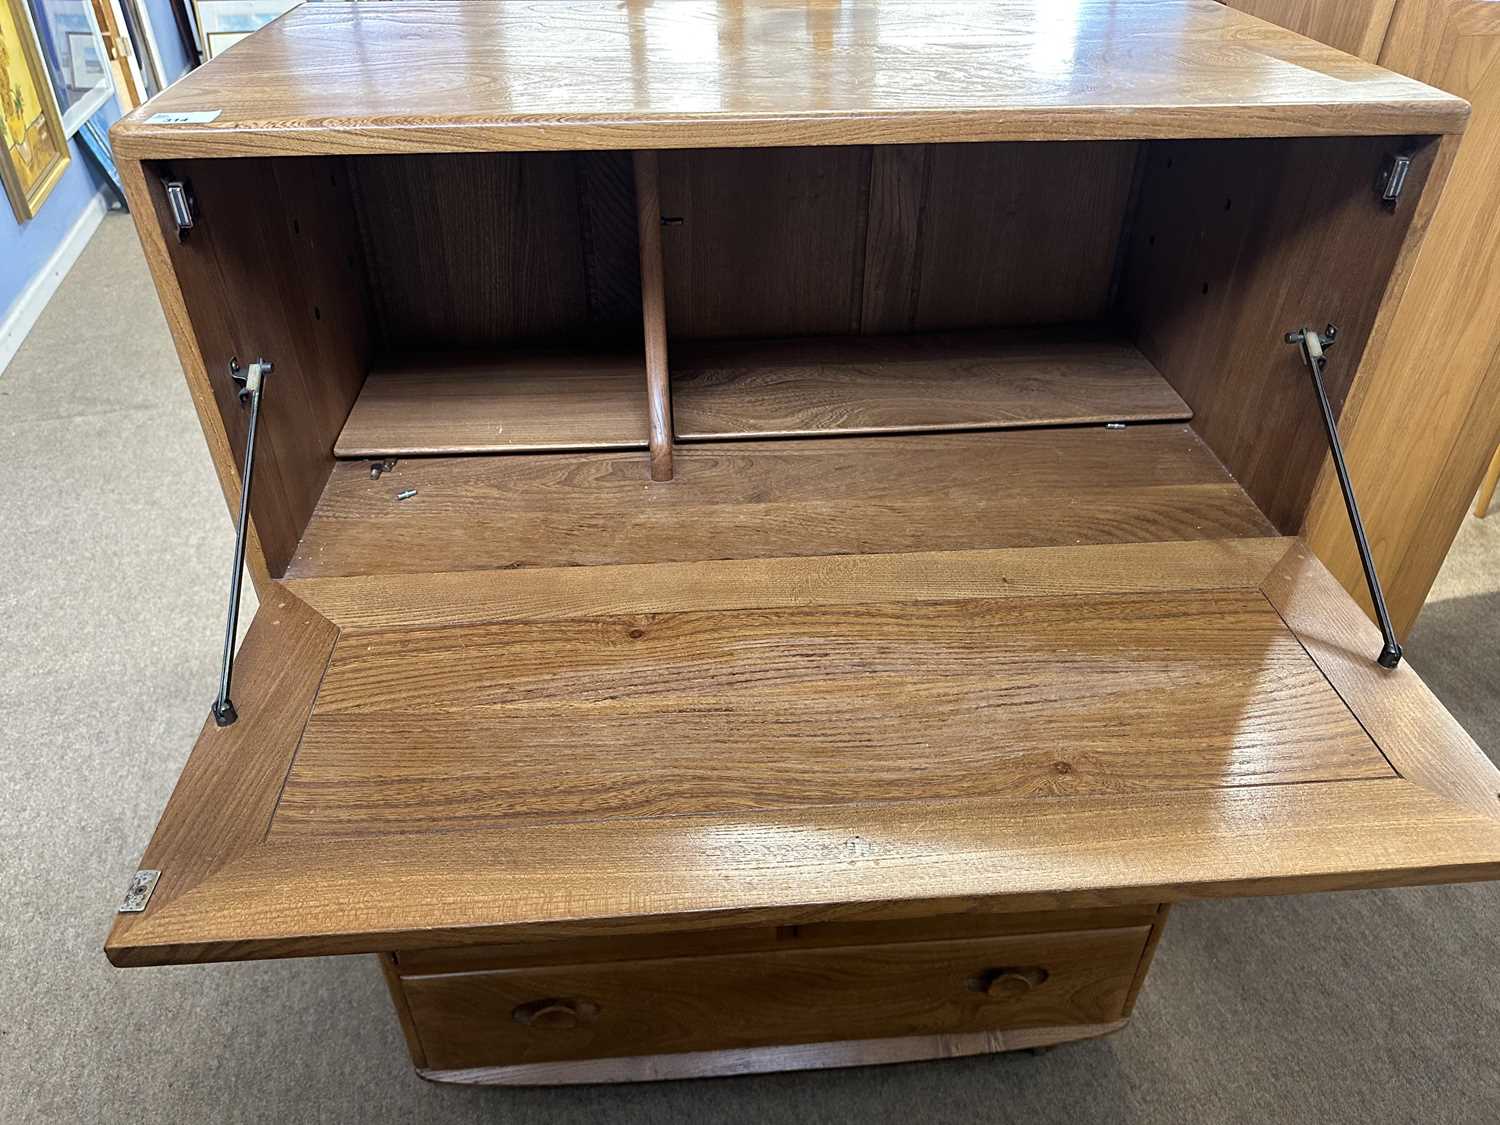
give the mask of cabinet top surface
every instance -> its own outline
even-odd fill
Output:
[[[1462,100],[1208,0],[672,0],[506,0],[500,3],[307,4],[295,9],[171,87],[115,126],[115,142],[125,157],[687,147],[966,141],[1444,133],[1461,131],[1469,109]],[[161,115],[208,115],[214,120],[164,121]]]

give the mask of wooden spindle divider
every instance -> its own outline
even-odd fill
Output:
[[[648,396],[650,473],[652,481],[666,481],[672,479],[672,450],[673,432],[669,365],[668,361],[662,252],[658,160],[656,151],[638,151],[633,154],[639,239],[641,294]]]

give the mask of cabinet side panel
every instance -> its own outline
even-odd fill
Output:
[[[1475,0],[1401,0],[1381,60],[1382,64],[1470,99],[1474,111],[1384,346],[1368,355],[1345,417],[1345,444],[1393,622],[1403,637],[1416,620],[1500,437],[1500,226],[1493,219],[1500,210],[1500,4]],[[1308,514],[1304,536],[1343,586],[1368,608],[1355,549],[1339,503],[1336,481],[1325,474]]]
[[[1313,393],[1297,350],[1283,341],[1286,331],[1337,323],[1339,344],[1330,354],[1325,380],[1336,413],[1341,409],[1392,280],[1401,276],[1409,230],[1439,146],[1433,138],[1375,138],[1155,142],[1146,158],[1140,205],[1125,266],[1122,309],[1140,348],[1194,410],[1194,428],[1276,526],[1289,533],[1299,529],[1327,450]],[[1374,185],[1386,158],[1399,151],[1413,157],[1405,191],[1394,210],[1381,204]]]
[[[222,306],[211,299],[218,295],[218,282],[205,257],[184,261],[180,247],[174,255],[169,231],[173,229],[159,171],[153,164],[124,159],[118,165],[127,200],[225,499],[232,513],[238,508],[239,466],[235,450],[243,448],[243,432],[230,436],[243,425],[237,413],[225,413],[207,369],[207,355],[218,354],[213,341],[229,332],[221,320],[213,331],[201,318],[215,308],[222,318]],[[279,552],[287,549],[283,510],[274,505],[252,515],[246,554],[247,567],[258,591],[265,591],[269,582],[266,541]],[[189,300],[200,287],[207,290],[209,301],[197,301],[201,314],[196,322],[189,310]]]
[[[252,514],[269,575],[281,576],[333,467],[332,447],[363,382],[368,363],[369,331],[363,264],[341,165],[336,158],[322,158],[288,165],[276,160],[180,161],[157,171],[187,182],[197,209],[195,225],[184,240],[165,240],[203,364],[203,378],[218,409],[231,454],[227,468],[236,483],[229,502],[234,511],[248,418],[227,370],[232,358],[244,365],[263,357],[274,364],[263,399]]]

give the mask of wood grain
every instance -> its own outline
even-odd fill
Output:
[[[1148,926],[1089,932],[719,956],[404,978],[402,982],[430,1067],[446,1069],[695,1049],[725,1049],[826,1040],[1106,1022],[1118,1019],[1149,931]],[[546,997],[573,998],[598,1010],[571,1028],[532,1027],[510,1018],[515,1007]],[[1045,979],[1021,992],[988,995],[976,985],[989,970],[1012,966],[1038,969]]]
[[[989,326],[1040,324],[1098,319],[1110,309],[1113,269],[1139,147],[1132,143],[955,145],[934,145],[927,166],[911,331]]]
[[[1097,428],[847,439],[829,442],[718,443],[677,447],[671,488],[643,481],[638,453],[577,453],[508,458],[425,459],[403,462],[401,482],[419,495],[397,505],[387,483],[371,482],[362,466],[344,462],[336,470],[290,571],[296,577],[610,564],[1255,537],[1272,531],[1256,508],[1187,427],[1172,424],[1113,431]]]
[[[1477,750],[1407,669],[1371,685],[1372,630],[1311,557],[1300,552],[1265,587],[1299,641],[1404,779],[1372,779],[1092,795],[915,801],[525,825],[520,831],[458,823],[446,830],[338,837],[266,832],[334,638],[333,627],[305,615],[312,647],[248,644],[244,663],[272,660],[291,689],[269,685],[277,705],[256,707],[266,731],[242,724],[229,730],[250,733],[230,761],[209,733],[195,750],[184,778],[219,779],[200,793],[197,780],[170,806],[146,860],[170,871],[147,912],[119,920],[106,950],[117,963],[134,964],[441,947],[744,927],[885,922],[984,911],[1034,911],[1169,901],[1197,897],[1459,880],[1500,875],[1500,823],[1480,797]],[[427,659],[392,665],[388,688],[409,694]],[[745,690],[775,693],[778,664],[756,663]],[[1009,634],[993,629],[956,631],[954,643],[996,645]],[[481,713],[508,690],[520,698],[526,682],[482,684]],[[609,649],[609,621],[594,622],[596,651],[626,653],[647,634]],[[1008,605],[1062,617],[1049,599],[1021,598]],[[1085,659],[1076,665],[1085,687],[1100,665]],[[911,645],[895,634],[900,659],[912,660]],[[1068,651],[1052,649],[1054,667]]]
[[[633,158],[640,257],[640,269],[649,416],[650,473],[653,482],[672,479],[672,451],[673,431],[672,396],[667,345],[666,303],[661,232],[662,222],[658,158],[654,152],[637,152]]]
[[[379,307],[383,345],[392,350],[484,348],[506,341],[548,339],[584,331],[590,319],[577,168],[572,155],[539,153],[526,156],[510,154],[457,154],[350,160],[357,188],[359,218]]]
[[[241,718],[234,725],[220,728],[209,716],[138,867],[163,872],[150,901],[152,911],[169,905],[225,863],[261,841],[269,825],[280,787],[318,690],[339,630],[284,591],[272,586],[271,596],[258,610],[236,658],[233,698]],[[132,926],[146,915],[117,915],[111,940],[128,939]]]
[[[623,1057],[452,1070],[422,1070],[422,1076],[430,1080],[465,1085],[569,1085],[672,1080],[899,1063],[1040,1048],[1109,1035],[1125,1027],[1126,1020],[1102,1024],[1051,1028],[1030,1028],[767,1047]]]
[[[639,243],[637,233],[638,212],[634,179],[633,154],[627,151],[574,152],[575,175],[578,183],[580,224],[589,313],[588,335],[634,343],[639,332],[642,303]]]
[[[384,362],[372,370],[335,444],[333,453],[340,458],[367,458],[431,454],[458,454],[596,448],[644,448],[648,442],[644,366],[640,356],[591,353],[532,352],[437,354],[404,357]]]
[[[1109,310],[1114,261],[1139,145],[1127,142],[1088,143],[698,150],[663,154],[666,266],[672,332],[679,339],[906,332],[1094,320]]]
[[[1500,319],[1493,314],[1500,297],[1500,227],[1490,220],[1500,209],[1500,5],[1472,0],[1400,0],[1381,56],[1383,64],[1466,97],[1474,104],[1473,123],[1453,161],[1452,170],[1399,304],[1392,302],[1384,344],[1367,354],[1341,421],[1346,455],[1394,624],[1403,637],[1417,617],[1500,440]],[[1301,533],[1355,599],[1368,607],[1358,558],[1333,474],[1325,467]]]
[[[678,345],[673,381],[680,441],[848,433],[903,432],[1188,419],[1192,412],[1155,369],[1131,345],[1083,328],[1024,332],[720,342]]]
[[[859,328],[870,156],[867,147],[830,148],[722,149],[662,153],[660,159],[661,209],[669,224],[662,231],[667,316],[674,338],[751,337],[853,332]]]
[[[894,601],[917,602],[977,598],[1020,598],[1066,594],[1165,593],[1199,590],[1256,588],[1285,554],[1290,540],[1270,536],[1261,538],[1117,544],[1104,551],[1086,546],[724,560],[684,563],[466,571],[434,574],[299,579],[286,583],[288,589],[343,628],[434,627],[482,622],[522,622],[686,611],[854,605]]]
[[[263,595],[241,658],[240,723],[205,727],[141,865],[164,873],[144,913],[118,917],[105,950],[118,965],[379,951],[415,1063],[458,1082],[638,1078],[966,1053],[1104,1032],[1122,1024],[1160,937],[1166,902],[1500,876],[1500,776],[1408,668],[1377,670],[1370,627],[1311,553],[1270,534],[1329,528],[1320,436],[1285,329],[1335,319],[1344,331],[1330,373],[1354,462],[1409,429],[1459,430],[1463,450],[1383,481],[1371,506],[1439,531],[1480,442],[1489,455],[1500,411],[1428,377],[1415,395],[1377,365],[1423,358],[1399,333],[1398,302],[1469,111],[1460,100],[1203,0],[308,6],[166,91],[147,111],[220,110],[204,125],[153,125],[135,112],[114,129],[125,180],[226,496],[244,435],[227,358],[275,360],[250,568]],[[1483,92],[1493,72],[1493,4],[1348,0],[1318,25],[1395,4],[1420,65]],[[762,338],[680,364],[681,386],[708,402],[683,433],[722,437],[1059,424],[1052,430],[686,447],[674,475],[667,336]],[[1183,397],[1140,354],[1071,331],[1040,337],[858,339],[861,334],[1112,319],[1122,292],[1126,326]],[[572,452],[402,461],[402,502],[334,454]],[[1404,201],[1381,212],[1369,189],[1375,167],[1397,145],[1417,158]],[[473,345],[482,361],[376,372],[370,352]],[[200,221],[184,242],[170,233],[159,177],[193,184]],[[1478,362],[1489,326],[1464,300],[1455,357]],[[566,353],[540,365],[515,342],[547,339]]]
[[[1435,167],[1434,192],[1443,180],[1435,143],[1352,138],[1336,141],[1254,141],[1208,145],[1167,143],[1151,146],[1122,287],[1124,306],[1141,350],[1194,410],[1194,428],[1278,529],[1291,534],[1300,527],[1328,452],[1307,370],[1283,336],[1294,328],[1336,323],[1340,332],[1325,375],[1330,400],[1339,411],[1368,340],[1378,341],[1384,330],[1379,317],[1388,285],[1399,285],[1404,263],[1420,238],[1424,182]],[[1411,148],[1414,166],[1397,210],[1384,209],[1371,185],[1384,160],[1398,148]]]
[[[246,365],[263,356],[275,365],[265,387],[251,516],[261,557],[252,557],[252,571],[280,577],[334,464],[331,446],[357,395],[368,363],[369,333],[360,250],[349,214],[349,198],[339,161],[319,159],[292,170],[270,161],[179,161],[170,171],[189,185],[199,211],[190,237],[177,241],[157,177],[148,178],[145,188],[154,197],[151,215],[172,233],[164,242],[168,260],[157,265],[175,272],[186,318],[175,331],[193,333],[196,359],[185,369],[202,413],[212,402],[225,445],[213,440],[222,479],[236,482],[230,510],[237,511],[239,474],[249,417],[227,368],[232,358]]]
[[[865,220],[865,241],[862,262],[860,328],[868,334],[907,332],[914,328],[931,157],[936,145],[876,145],[871,149],[869,183]]]
[[[981,6],[958,0],[889,4],[874,0],[771,2],[720,10],[639,0],[615,6],[570,0],[539,5],[391,4],[356,11],[312,5],[285,16],[124,119],[114,130],[116,151],[126,158],[330,152],[561,150],[967,141],[1433,133],[1461,130],[1466,114],[1463,102],[1207,0],[1081,0],[1061,23],[1049,0],[1016,0]],[[219,118],[205,125],[151,125],[151,113],[221,109]]]
[[[1151,932],[1141,957],[1129,992],[1125,1000],[1124,1014],[1127,1018],[1133,1013],[1134,1007],[1149,972],[1157,949],[1162,938],[1171,908],[1171,903],[1163,903],[1158,906],[1151,921]]]
[[[113,963],[137,965],[316,955],[571,937],[928,916],[972,909],[1031,910],[1475,880],[1500,876],[1500,823],[1405,780],[1378,779],[1046,800],[964,801],[799,809],[768,814],[571,823],[502,834],[485,831],[267,842],[251,848],[185,895],[117,926],[105,948]]]
[[[1500,820],[1500,771],[1429,691],[1407,661],[1391,671],[1377,666],[1373,658],[1382,646],[1379,631],[1357,608],[1307,547],[1299,542],[1267,577],[1263,590],[1293,631],[1400,775],[1467,808]]]
[[[1487,516],[1498,486],[1500,486],[1500,447],[1497,447],[1495,454],[1485,474],[1476,497],[1473,514],[1477,518],[1483,518]]]
[[[1238,10],[1289,29],[1371,62],[1378,61],[1397,0],[1219,0]]]
[[[336,649],[270,829],[270,837],[443,830],[569,820],[763,811],[803,806],[990,797],[1051,797],[1393,776],[1390,768],[1263,597],[1248,593],[1048,598],[666,615],[571,622],[347,632]]]
[[[174,260],[168,238],[175,238],[175,228],[158,169],[135,160],[120,160],[117,166],[133,220],[225,501],[229,511],[237,516],[240,492],[240,463],[230,436],[233,417],[223,414],[208,364],[218,362],[217,338],[198,335],[206,330],[194,324],[187,299],[197,285],[212,285],[209,256]],[[253,514],[247,530],[246,569],[256,590],[263,596],[271,587],[270,555],[286,548],[277,546],[278,527],[272,525],[272,512],[257,520]],[[271,552],[262,540],[261,523],[266,523]],[[228,333],[221,323],[216,335]]]
[[[827,922],[796,926],[731,928],[692,932],[571,939],[424,950],[404,950],[392,956],[397,972],[405,976],[568,964],[584,964],[792,949],[837,947],[1127,927],[1153,924],[1161,913],[1154,903],[1060,911],[1024,912],[973,911],[929,917],[860,922]]]
[[[376,957],[393,1004],[413,1065],[420,1069],[427,1067],[426,1056],[416,1029],[397,968],[396,955],[379,953]]]

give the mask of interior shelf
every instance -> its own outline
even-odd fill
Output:
[[[518,354],[432,354],[394,359],[372,369],[336,442],[335,456],[342,458],[541,451],[563,449],[637,449],[647,447],[648,423],[644,361],[639,355],[530,352]]]
[[[1135,346],[1093,328],[1066,327],[1033,330],[761,340],[705,341],[674,344],[672,356],[674,421],[677,437],[683,441],[1007,428],[1094,423],[1187,420],[1193,412]]]
[[[645,480],[638,452],[406,459],[378,483],[358,463],[337,464],[288,570],[288,578],[506,568],[551,567],[1109,543],[1183,541],[1275,535],[1273,527],[1188,425],[1172,423],[1111,430],[1099,427],[850,438],[834,441],[717,442],[678,447],[675,480],[658,485]],[[417,492],[404,503],[392,500],[393,488]]]

